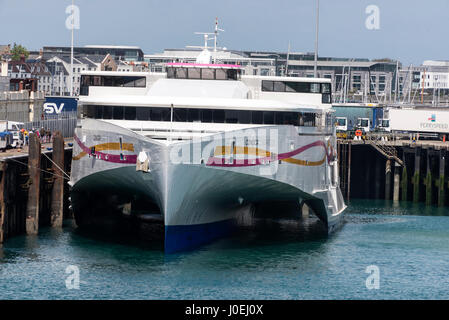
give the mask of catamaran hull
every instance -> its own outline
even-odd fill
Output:
[[[236,219],[249,212],[254,205],[266,203],[291,204],[299,209],[302,203],[308,203],[330,233],[340,225],[345,207],[339,188],[331,179],[332,168],[329,164],[329,137],[301,136],[294,132],[294,128],[274,127],[277,135],[276,152],[273,144],[268,143],[262,147],[260,138],[251,148],[250,141],[239,138],[249,136],[248,129],[237,132],[216,134],[206,141],[194,140],[165,144],[103,121],[87,120],[76,131],[72,165],[72,205],[79,225],[86,224],[101,211],[99,204],[112,204],[123,209],[122,213],[133,215],[133,205],[143,199],[158,209],[165,229],[164,246],[167,253],[192,249],[228,234],[234,229]],[[280,211],[272,212],[272,216],[281,215]]]

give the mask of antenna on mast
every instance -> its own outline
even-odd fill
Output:
[[[214,64],[216,61],[216,55],[217,49],[221,49],[221,48],[217,46],[219,31],[220,31],[224,32],[225,30],[219,28],[218,25],[218,17],[216,17],[215,24],[215,28],[213,33],[201,32],[194,32],[194,34],[199,34],[204,36],[204,45],[203,47],[197,46],[186,46],[186,48],[203,48],[203,51],[197,59],[200,58],[200,60],[204,60],[208,54],[211,58],[212,58],[208,50],[210,48],[208,45],[208,41],[210,40],[214,40],[214,44],[213,51],[215,53],[213,59]],[[214,39],[209,39],[210,35],[214,36]]]
[[[225,30],[219,28],[218,25],[218,17],[216,17],[215,23],[214,40],[214,52],[218,51],[217,50],[217,41],[218,35],[219,33],[217,32],[221,31],[224,32]]]

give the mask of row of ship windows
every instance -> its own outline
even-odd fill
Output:
[[[190,68],[182,67],[167,67],[167,78],[176,79],[191,79],[214,80],[237,80],[240,78],[241,70],[237,69],[226,69],[204,68],[198,68],[188,67]]]
[[[298,126],[315,126],[317,113],[288,112],[280,111],[260,111],[238,110],[206,109],[182,108],[173,108],[173,122],[194,122],[217,123],[259,124],[282,124]],[[101,119],[155,121],[171,121],[171,108],[155,107],[133,107],[111,106],[84,105],[83,110],[83,114],[88,118]]]
[[[262,91],[269,92],[291,92],[296,93],[316,93],[331,94],[331,83],[316,83],[306,82],[284,81],[280,81],[262,80]]]

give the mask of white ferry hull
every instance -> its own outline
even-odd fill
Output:
[[[273,145],[261,146],[259,140],[256,147],[248,147],[248,141],[243,142],[229,136],[247,136],[250,129],[229,133],[216,133],[216,146],[207,141],[191,140],[165,144],[103,121],[83,120],[82,127],[76,129],[72,166],[72,204],[78,223],[82,224],[89,220],[92,211],[86,212],[83,207],[93,201],[101,203],[107,201],[101,197],[88,196],[94,194],[120,194],[119,204],[124,205],[138,198],[150,199],[159,208],[165,229],[165,251],[169,253],[194,248],[228,234],[232,229],[235,221],[251,204],[269,202],[297,204],[298,210],[303,202],[308,204],[331,233],[341,222],[345,205],[338,184],[332,182],[331,147],[334,142],[331,135],[297,135],[293,126],[271,127],[277,133],[277,152],[273,153]],[[137,157],[143,153],[148,156],[148,169],[136,170],[136,163],[141,163]],[[189,161],[178,160],[179,150],[189,150]],[[257,148],[257,155],[251,154]]]

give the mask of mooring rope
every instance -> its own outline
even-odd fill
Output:
[[[62,169],[50,158],[44,153],[42,153],[47,159],[61,171],[66,177],[70,179],[70,176]]]
[[[62,178],[69,181],[70,179],[70,177],[66,177],[61,175],[56,174],[53,172],[45,170],[44,169],[32,166],[29,165],[29,164],[21,162],[21,161],[16,160],[12,158],[9,158],[8,161],[11,161],[16,162],[23,165],[28,167],[37,169],[41,171],[52,175],[58,177]],[[2,162],[6,162],[5,158],[0,160]],[[64,170],[63,172],[65,173]]]

